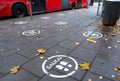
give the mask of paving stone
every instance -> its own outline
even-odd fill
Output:
[[[26,59],[26,58],[21,56],[17,54],[15,54],[11,56],[5,58],[0,61],[0,68],[1,66],[0,71],[3,75],[4,74],[8,73],[9,71],[13,66],[20,65],[26,62],[28,59]]]
[[[98,56],[97,57],[91,66],[90,71],[95,73],[106,77],[113,80],[117,81],[116,78],[113,78],[112,75],[117,76],[118,76],[118,74],[114,69],[114,68],[119,66],[120,64],[112,61],[108,58],[110,57],[102,56],[103,57]],[[104,59],[105,58],[107,59]]]
[[[78,46],[76,45],[75,44],[76,41],[74,42],[70,40],[66,40],[64,41],[59,43],[60,46],[66,48],[71,49],[73,49]]]
[[[75,49],[70,55],[71,56],[76,57],[83,60],[90,62],[92,62],[94,58],[98,52],[98,51],[85,48],[79,47]],[[89,58],[89,59],[88,60],[88,58]]]
[[[103,76],[94,74],[89,72],[88,71],[86,75],[85,75],[83,80],[81,81],[113,81],[109,79],[108,79]],[[100,78],[101,77],[103,78]]]
[[[72,26],[70,26],[68,27],[71,34],[70,35],[78,32],[81,31],[82,27],[74,25]],[[68,29],[67,28],[67,30],[68,30]],[[67,33],[67,32],[66,31],[66,33]],[[68,31],[68,33],[69,33],[69,32]]]
[[[82,26],[87,26],[91,25],[91,21],[88,21],[88,20],[84,22],[83,21]]]
[[[0,81],[38,81],[38,78],[26,71],[21,69],[17,74],[9,74],[1,78],[0,77]]]
[[[0,56],[0,60],[4,57]]]
[[[46,56],[42,56],[45,58],[41,59],[40,59],[39,55],[37,58],[35,58],[24,65],[23,68],[25,68],[27,70],[40,77],[44,75],[44,73],[42,69],[42,66],[43,62],[48,58]]]
[[[72,28],[67,28],[63,31],[59,33],[67,38],[67,39],[74,35],[78,30],[76,31],[72,31]]]
[[[33,45],[37,42],[39,41],[43,41],[44,39],[45,38],[40,38],[36,37],[32,36],[34,37],[29,37],[21,36],[21,37],[13,39],[13,41],[16,41],[12,44],[17,45],[17,47],[21,49],[22,50],[29,47]]]
[[[74,79],[69,77],[63,78],[57,78],[51,77],[47,75],[45,76],[41,79],[38,81],[49,81],[47,80],[52,81],[78,81]],[[57,71],[53,71],[51,72],[58,75],[62,73],[55,72]]]
[[[96,43],[89,43],[86,39],[80,46],[81,48],[85,48],[97,51],[102,47],[98,44]]]
[[[50,37],[54,40],[59,42],[65,40],[67,38],[69,37],[67,37],[62,34],[58,34],[56,35],[52,37]]]
[[[0,77],[1,79],[2,75],[0,72]]]
[[[107,48],[109,47],[103,47],[100,51],[98,55],[100,57],[103,59],[108,60],[110,60],[114,62],[119,63],[120,61],[120,51],[118,47],[117,49],[113,47],[110,49]],[[117,50],[114,50],[115,49]]]
[[[30,59],[36,57],[37,51],[37,49],[42,48],[46,50],[48,48],[44,48],[45,46],[41,43],[37,43],[39,44],[35,44],[30,47],[23,50],[21,50],[18,52],[19,54],[24,56]]]
[[[45,40],[41,42],[40,43],[42,43],[43,47],[43,48],[48,49],[52,47],[58,43],[58,41],[55,41],[52,37],[50,38]],[[38,44],[39,45],[39,42]],[[37,44],[36,44],[36,45],[37,45]]]
[[[45,55],[49,56],[56,55],[66,55],[70,53],[68,52],[72,51],[68,49],[60,46],[61,45],[56,45],[56,46],[48,50],[47,51]]]
[[[45,30],[39,30],[42,32],[38,35],[35,36],[38,37],[44,37],[45,39],[55,35],[55,33],[51,31]],[[51,28],[51,27],[49,28],[53,30],[55,28]]]
[[[82,36],[84,35],[82,35],[84,32],[84,30],[82,30],[80,31],[74,35],[69,38],[69,40],[81,42],[85,40],[87,38]]]
[[[6,44],[2,45],[1,44],[0,51],[1,52],[0,55],[4,57],[11,55],[17,51],[17,46],[15,45],[10,45],[12,44],[4,45]]]

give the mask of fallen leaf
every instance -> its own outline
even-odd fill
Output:
[[[47,51],[43,49],[41,48],[37,50],[38,54],[43,54]]]
[[[16,74],[19,70],[20,66],[15,66],[11,69],[10,70],[11,75],[12,74]]]
[[[99,76],[99,79],[103,79],[103,76]]]
[[[106,41],[109,39],[105,38]]]
[[[115,78],[115,75],[111,75],[112,78]]]
[[[90,43],[96,43],[96,41],[91,38],[89,38],[86,40]]]
[[[44,31],[46,30],[42,30],[40,31]]]
[[[63,29],[60,29],[60,31],[63,31]]]
[[[115,67],[114,70],[118,72],[120,72],[120,65],[119,67]]]
[[[107,37],[107,34],[103,34],[103,37]]]
[[[108,39],[107,37],[103,37],[103,38],[106,42]]]
[[[112,49],[111,45],[110,47],[109,45],[108,49]]]
[[[108,27],[112,29],[113,27],[114,26],[110,26]]]
[[[116,41],[119,43],[120,43],[120,41]]]
[[[120,26],[120,23],[115,24],[118,26]]]
[[[88,81],[92,81],[92,79],[88,79]]]
[[[37,27],[40,27],[40,25],[37,25]]]
[[[80,43],[79,42],[75,42],[75,44],[77,47]]]
[[[0,51],[3,51],[5,49],[0,49]]]
[[[120,75],[119,76],[118,74],[117,79],[120,81]]]
[[[21,49],[17,48],[18,51]]]
[[[89,70],[90,68],[90,64],[86,62],[83,62],[80,64],[79,65],[82,70]]]
[[[45,57],[41,56],[40,55],[40,59],[43,59]]]
[[[116,45],[113,47],[118,48],[118,46]]]
[[[111,36],[115,36],[114,32],[113,34],[112,32]]]
[[[37,57],[39,54],[36,54]]]

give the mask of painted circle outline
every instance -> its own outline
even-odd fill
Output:
[[[41,19],[50,19],[50,17],[46,16],[45,17],[41,17]]]
[[[99,32],[87,31],[88,32],[84,32],[83,35],[85,37],[98,38],[102,38],[103,36],[104,35]],[[100,35],[99,37],[95,37],[91,36],[92,34],[96,33]],[[87,34],[89,35],[86,35]]]
[[[63,55],[54,55],[56,56],[52,56],[48,58],[46,58],[48,59],[44,61],[42,65],[43,72],[48,75],[55,78],[64,78],[68,77],[72,75],[76,72],[78,68],[78,64],[76,60],[73,58],[69,56]],[[47,61],[51,59],[57,57],[61,57],[59,56],[64,57],[66,57],[72,60],[75,64],[75,69],[73,71],[66,75],[57,75],[51,74],[44,69],[46,68],[44,68]]]
[[[67,25],[69,23],[65,21],[59,21],[54,23],[57,25]]]
[[[14,24],[18,25],[27,24],[29,22],[25,21],[16,21],[18,22],[14,22]]]

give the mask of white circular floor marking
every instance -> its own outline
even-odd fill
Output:
[[[41,19],[50,19],[50,17],[41,17]]]
[[[60,16],[64,16],[66,14],[57,14]]]
[[[104,35],[98,32],[88,31],[86,32],[85,33],[84,31],[83,36],[93,38],[102,38],[103,36]]]
[[[54,55],[56,56],[52,56],[45,60],[42,65],[43,72],[51,77],[56,78],[63,78],[68,77],[72,75],[76,72],[78,68],[78,64],[76,60],[74,58],[64,55]],[[55,69],[59,71],[64,72],[64,74],[57,74],[49,70],[54,70]]]
[[[24,31],[22,34],[22,35],[29,36],[33,36],[39,34],[40,34],[40,30],[26,30],[28,31]]]
[[[76,12],[67,12],[70,14],[74,14]]]
[[[13,24],[25,24],[29,22],[26,21],[18,21]]]
[[[64,21],[58,21],[60,22],[55,22],[56,25],[67,25],[68,23]]]

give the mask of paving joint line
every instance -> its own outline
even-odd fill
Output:
[[[116,81],[105,76],[102,76],[105,78],[112,81]],[[100,76],[100,75],[91,71],[89,71],[89,72],[98,76]]]
[[[22,69],[29,73],[38,78],[42,78],[41,77],[35,74],[28,70],[23,67],[20,68]]]

